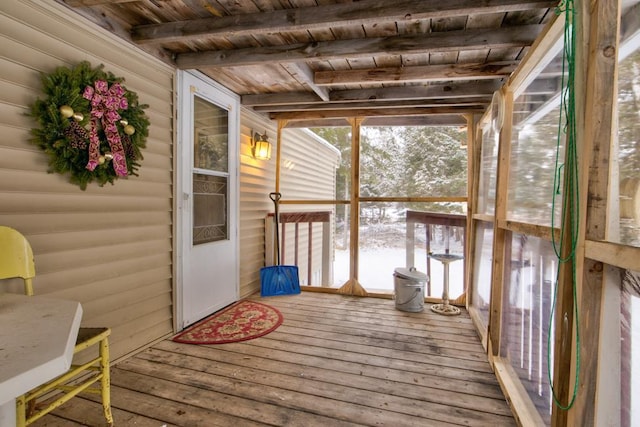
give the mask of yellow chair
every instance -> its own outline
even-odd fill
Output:
[[[44,384],[16,399],[17,413],[16,423],[18,427],[27,426],[83,391],[101,395],[104,417],[109,425],[113,424],[110,402],[110,386],[108,337],[111,332],[109,328],[80,328],[75,346],[74,355],[97,344],[99,348],[96,355],[91,355],[91,360],[78,364],[73,364],[68,372]],[[0,279],[22,278],[24,282],[24,293],[30,296],[34,294],[32,280],[35,275],[35,266],[31,246],[24,236],[12,228],[0,226]],[[42,407],[36,403],[36,399],[57,391]]]

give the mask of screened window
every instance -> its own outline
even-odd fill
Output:
[[[505,286],[504,291],[501,348],[501,355],[508,360],[546,424],[550,425],[551,403],[547,364],[548,353],[553,355],[553,348],[548,347],[553,341],[553,335],[549,341],[549,330],[552,292],[557,272],[557,263],[554,251],[550,242],[531,236],[510,232],[507,241],[507,263],[505,269]]]
[[[499,136],[492,126],[487,126],[483,129],[482,138],[480,171],[479,176],[478,201],[477,212],[483,214],[493,215],[495,211],[495,197],[497,173],[497,163]]]
[[[512,132],[507,213],[509,219],[548,226],[552,226],[552,209],[555,205],[556,224],[559,224],[559,214],[561,210],[561,190],[556,183],[556,178],[562,176],[564,157],[564,133],[559,123],[560,116],[561,52],[546,67],[524,90],[514,101],[513,126]]]
[[[619,176],[620,206],[620,236],[615,241],[636,247],[640,246],[640,42],[637,42],[638,46],[624,59],[620,62],[618,80],[618,137],[619,147],[618,154]]]
[[[478,309],[482,320],[485,326],[489,323],[489,308],[491,292],[491,278],[493,254],[493,227],[492,223],[484,222],[479,222],[476,229],[475,250],[475,261],[473,279],[474,284],[473,289],[473,294],[471,300],[474,307]]]

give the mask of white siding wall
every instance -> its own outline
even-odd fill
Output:
[[[108,326],[112,328],[112,358],[116,359],[172,332],[173,242],[173,151],[174,70],[53,2],[2,0],[0,4],[0,224],[16,228],[28,237],[34,249],[37,272],[35,288],[37,294],[77,300],[83,304],[83,326]],[[37,124],[28,116],[29,107],[41,93],[40,73],[50,73],[58,66],[72,66],[86,59],[94,66],[104,64],[106,70],[124,78],[127,88],[137,92],[141,103],[149,104],[150,131],[139,176],[119,180],[102,188],[92,183],[85,192],[69,183],[67,177],[47,172],[47,156],[29,141],[31,128]],[[259,271],[264,264],[265,216],[274,207],[267,194],[275,189],[276,123],[243,108],[241,122],[240,268],[241,298],[260,289]],[[336,153],[313,137],[297,129],[284,129],[285,148],[283,159],[294,161],[299,169],[287,170],[280,189],[287,199],[333,198]],[[274,145],[271,161],[259,161],[251,157],[250,146],[251,132],[266,131]],[[327,206],[306,207],[286,206],[285,210],[329,210]]]
[[[336,170],[339,160],[339,152],[322,139],[309,131],[304,131],[297,129],[286,129],[282,132],[289,143],[283,144],[281,178],[281,191],[285,199],[306,200],[335,200],[335,186]],[[305,208],[304,210],[316,210],[318,206]],[[300,210],[297,206],[294,210]],[[292,210],[290,206],[286,209]]]
[[[173,83],[174,73],[172,69],[124,42],[120,41],[56,3],[25,0],[1,0],[0,5],[0,224],[16,228],[28,237],[34,249],[37,273],[34,284],[36,293],[77,300],[83,304],[83,326],[108,326],[112,328],[112,358],[118,358],[172,331],[172,241]],[[149,104],[150,131],[139,176],[119,180],[102,188],[92,183],[85,192],[69,183],[67,177],[47,172],[47,156],[29,141],[29,131],[36,123],[28,116],[29,106],[41,93],[40,73],[50,73],[58,66],[72,66],[86,59],[94,66],[104,64],[106,70],[124,78],[127,88],[137,92],[141,103]]]

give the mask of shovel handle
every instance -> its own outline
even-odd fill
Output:
[[[279,201],[282,197],[281,193],[277,192],[270,192],[269,197],[274,203],[274,220],[275,226],[276,260],[276,265],[280,265],[280,253],[279,230]]]
[[[277,192],[271,192],[269,195],[270,199],[275,203],[276,203],[281,199],[282,195],[281,193]]]

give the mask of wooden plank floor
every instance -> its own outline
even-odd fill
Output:
[[[325,426],[493,426],[516,425],[466,312],[457,317],[438,316],[426,308],[422,313],[409,313],[396,310],[392,300],[304,292],[300,295],[256,299],[278,308],[284,316],[284,323],[269,335],[246,342],[209,346],[179,344],[166,340],[112,367],[112,401],[116,426],[299,426],[304,427]],[[38,422],[37,426],[103,425],[100,408],[94,398],[76,398]]]

